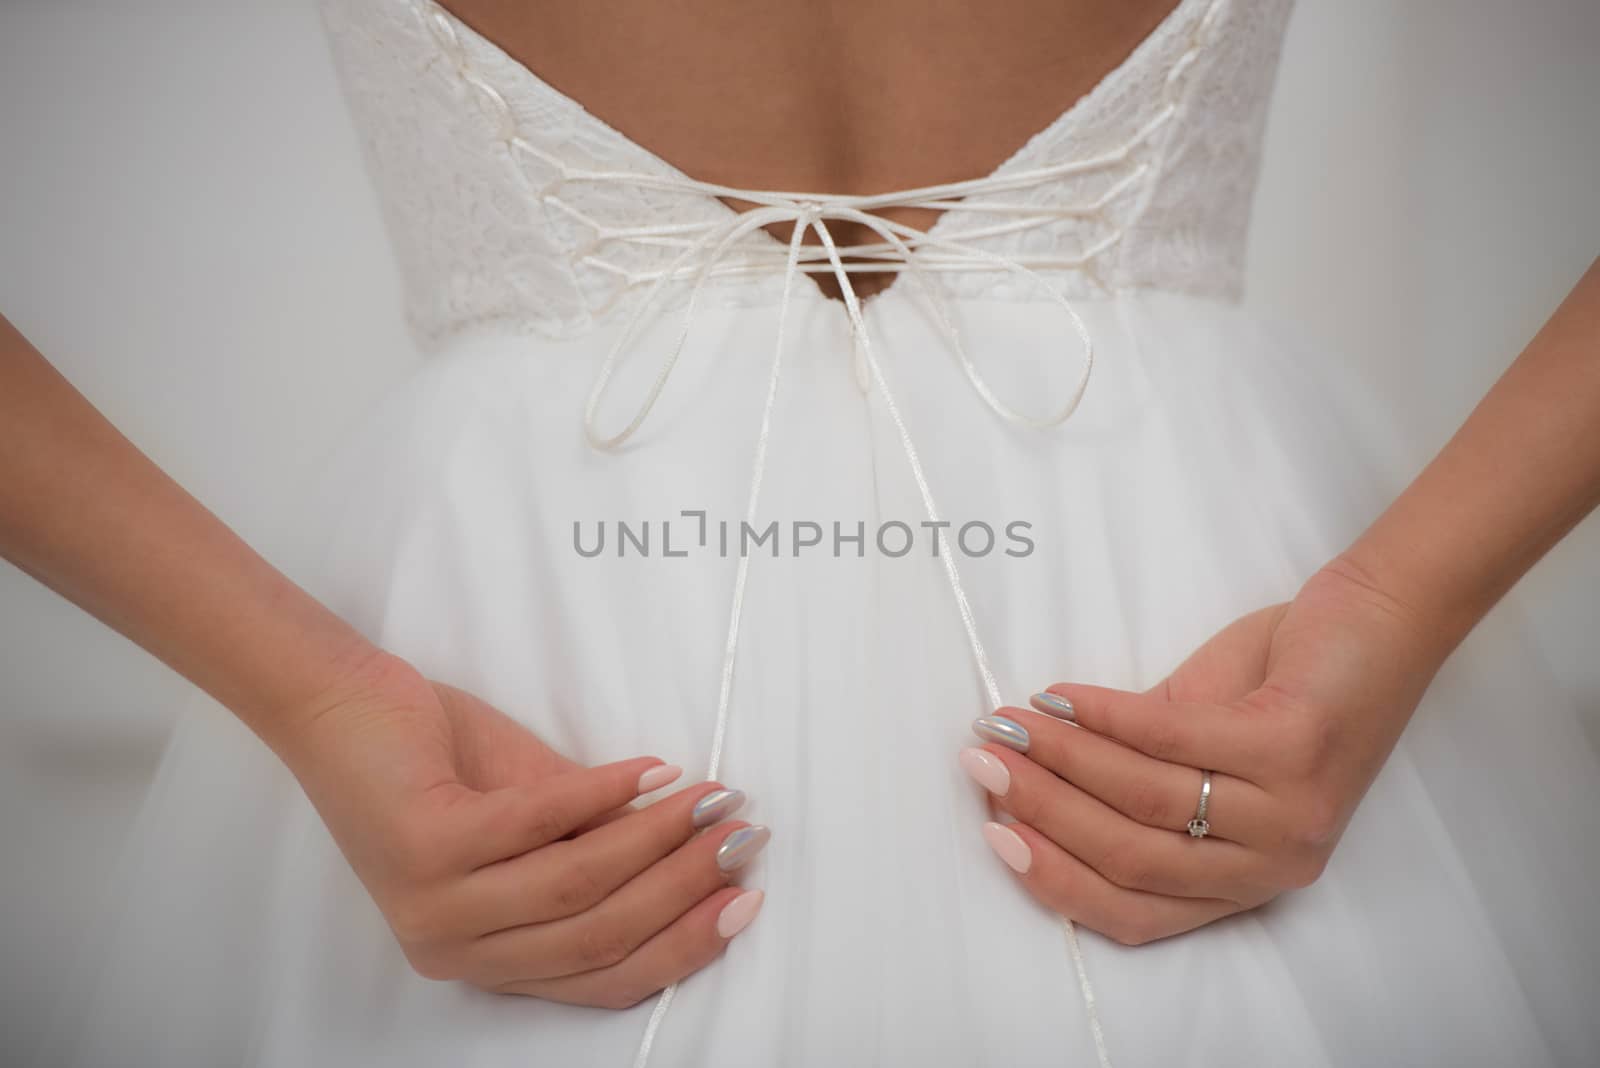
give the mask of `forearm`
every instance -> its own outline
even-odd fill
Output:
[[[317,696],[384,665],[379,650],[263,559],[128,441],[0,316],[0,555],[152,653],[217,699],[272,745]]]
[[[1436,635],[1443,653],[1454,647],[1527,570],[1600,503],[1600,264],[1597,260],[1517,360],[1503,374],[1448,443],[1415,480],[1335,563],[1375,588]]]

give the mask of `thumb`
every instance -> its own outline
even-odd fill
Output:
[[[1226,704],[1238,700],[1257,689],[1266,677],[1267,656],[1275,629],[1285,605],[1274,605],[1253,611],[1234,620],[1206,640],[1161,681],[1143,693],[1169,701]]]

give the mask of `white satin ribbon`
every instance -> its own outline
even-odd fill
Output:
[[[909,271],[932,306],[937,320],[976,395],[1005,422],[1044,430],[1064,423],[1079,406],[1093,367],[1093,341],[1074,305],[1028,266],[1010,258],[896,223],[864,211],[863,204],[880,206],[889,202],[885,197],[786,198],[784,194],[712,187],[688,179],[669,183],[693,192],[738,196],[761,205],[693,238],[669,267],[658,273],[601,364],[584,412],[584,432],[592,447],[612,450],[627,441],[645,422],[675,367],[692,326],[696,302],[706,280],[743,235],[774,222],[794,222],[783,268],[783,286],[759,433],[756,441],[744,519],[753,527],[764,477],[775,403],[781,380],[788,318],[804,237],[814,229],[840,288],[853,331],[855,374],[864,391],[875,385],[895,427],[929,521],[940,525],[940,514],[912,436],[874,350],[849,273],[827,225],[828,219],[856,222],[875,231],[896,261],[870,264],[869,269]],[[907,238],[922,246],[954,251],[970,265],[1008,270],[1035,281],[1066,313],[1081,350],[1082,371],[1070,393],[1058,408],[1042,417],[1025,414],[999,398],[968,353],[937,287],[932,285]],[[699,255],[679,332],[633,416],[620,430],[609,434],[597,429],[597,413],[619,359],[668,280],[674,278]],[[739,554],[721,670],[720,687],[707,778],[718,776],[729,720],[742,613],[749,572],[749,555]],[[952,552],[939,553],[991,710],[1003,702]],[[1062,918],[1101,1066],[1110,1068],[1093,993],[1073,924]],[[634,1063],[635,1068],[646,1067],[655,1036],[675,996],[676,983],[662,991],[645,1029]],[[631,229],[630,239],[684,233],[679,227]],[[983,191],[984,181],[958,183],[966,194]],[[995,187],[1014,180],[995,179]]]

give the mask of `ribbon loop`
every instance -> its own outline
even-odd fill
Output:
[[[852,331],[852,370],[863,395],[871,390],[872,378],[865,356],[869,347],[859,301],[849,280],[851,269],[910,273],[934,311],[935,318],[973,389],[986,406],[1007,422],[1034,429],[1047,429],[1061,424],[1077,409],[1092,373],[1094,350],[1091,334],[1072,302],[1030,267],[1008,257],[883,218],[855,207],[853,201],[877,199],[841,197],[827,200],[800,200],[768,204],[733,216],[690,241],[668,267],[654,274],[651,285],[601,364],[584,412],[585,438],[597,449],[613,449],[627,441],[641,426],[656,403],[686,343],[699,293],[716,269],[750,232],[777,222],[793,221],[790,254],[785,261],[782,306],[788,308],[798,261],[798,246],[810,229],[819,233],[848,310]],[[1082,371],[1068,396],[1056,410],[1042,416],[1028,415],[999,398],[977,367],[952,320],[947,302],[924,268],[913,245],[951,250],[988,267],[1009,271],[1037,284],[1065,311],[1082,350]],[[681,330],[631,420],[618,432],[608,436],[597,429],[597,411],[621,354],[637,332],[644,314],[657,304],[665,284],[691,265],[698,254]],[[825,222],[829,218],[863,224],[883,238],[888,259],[878,258],[865,264],[844,264]],[[615,231],[603,234],[608,241],[648,236],[644,227],[625,235]]]

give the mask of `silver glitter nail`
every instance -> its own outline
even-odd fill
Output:
[[[976,719],[972,725],[973,731],[981,738],[1004,745],[1020,753],[1025,753],[1029,750],[1030,740],[1027,730],[1020,724],[1010,719],[998,715]]]
[[[1042,692],[1033,695],[1030,699],[1030,703],[1034,709],[1042,713],[1070,722],[1075,721],[1075,710],[1069,699],[1047,692]]]
[[[740,790],[720,789],[708,794],[695,804],[692,810],[692,824],[694,828],[701,829],[716,823],[730,815],[744,804],[747,796]]]
[[[766,845],[771,835],[769,828],[761,825],[752,825],[739,829],[728,835],[717,851],[717,864],[722,871],[729,872],[749,862]]]

